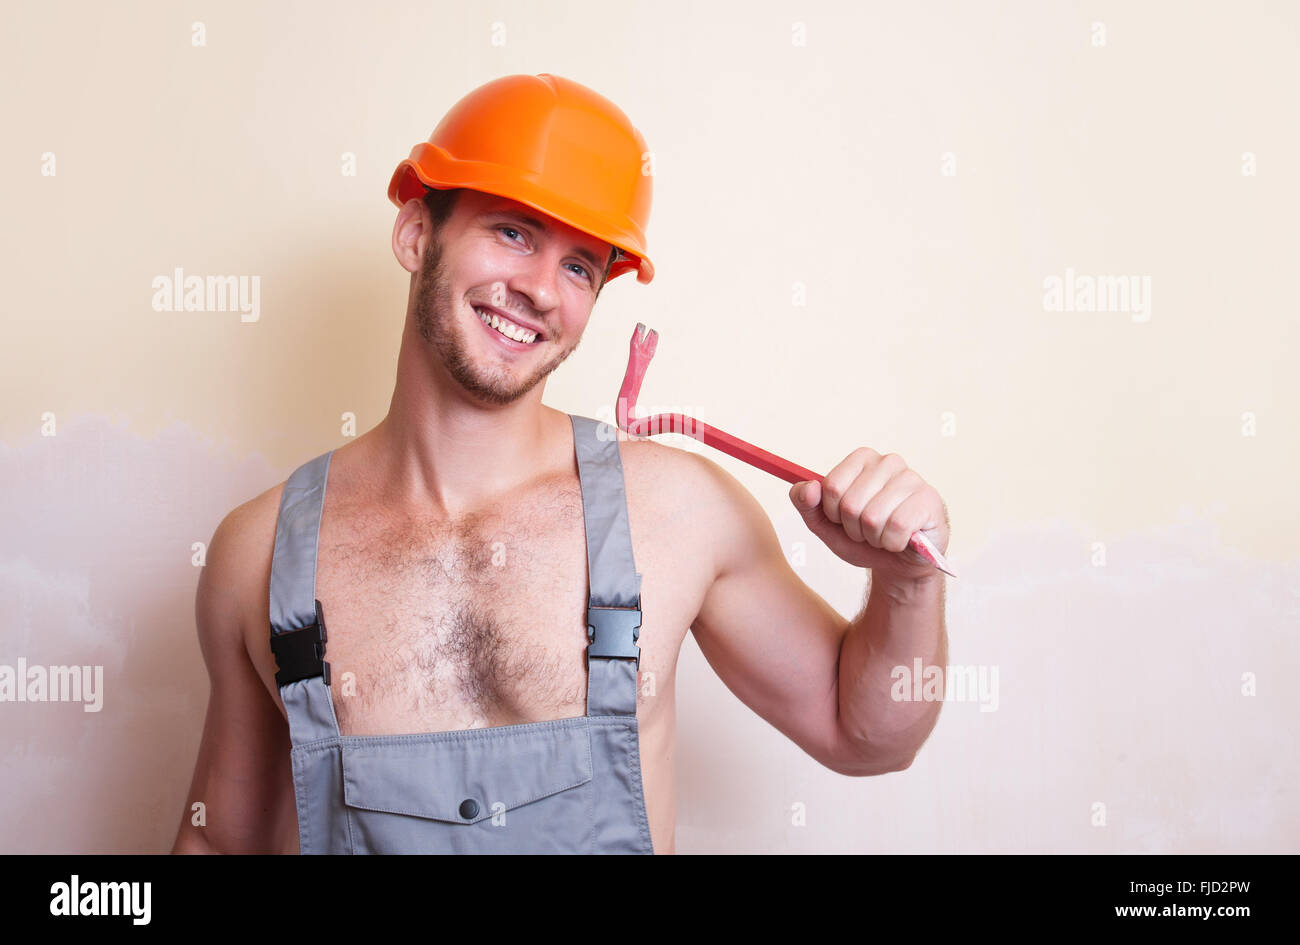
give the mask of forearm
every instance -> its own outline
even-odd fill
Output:
[[[947,640],[944,619],[944,577],[939,573],[911,582],[874,575],[867,604],[862,613],[850,624],[841,643],[838,677],[840,725],[843,736],[865,768],[897,770],[908,765],[936,724],[943,701],[912,700],[912,684],[901,686],[895,669],[902,666],[909,681],[915,672],[915,660],[920,659],[923,672],[930,667],[947,665]],[[892,694],[901,688],[907,694],[906,700],[896,700]]]

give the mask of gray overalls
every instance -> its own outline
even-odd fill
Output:
[[[301,853],[653,853],[643,793],[636,710],[641,575],[635,571],[618,439],[612,425],[570,414],[580,479],[589,572],[586,715],[548,721],[447,732],[364,736],[341,736],[332,700],[323,610],[315,595],[316,558],[322,507],[332,449],[297,468],[285,483],[278,517],[270,582],[271,645],[279,668],[276,677],[289,725]]]

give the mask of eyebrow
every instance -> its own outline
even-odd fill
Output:
[[[502,208],[489,211],[484,215],[495,218],[508,218],[532,227],[543,232],[550,232],[550,228],[541,220],[516,210]],[[603,270],[603,263],[594,253],[584,248],[575,246],[573,251],[592,265],[598,276]]]

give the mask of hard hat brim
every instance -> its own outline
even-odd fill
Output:
[[[644,234],[620,231],[608,221],[593,217],[582,208],[568,203],[563,196],[542,191],[517,178],[499,180],[492,165],[474,162],[458,162],[430,143],[423,143],[413,148],[411,157],[402,161],[392,175],[388,189],[389,200],[400,208],[411,199],[423,197],[425,186],[437,189],[460,188],[470,189],[518,201],[552,218],[604,241],[620,250],[624,255],[611,266],[608,282],[626,272],[636,272],[638,283],[647,284],[654,278],[654,266],[643,250]],[[432,172],[428,165],[435,164],[444,169],[442,173]]]

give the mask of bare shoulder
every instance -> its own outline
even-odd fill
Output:
[[[229,511],[217,526],[207,549],[196,600],[200,628],[237,628],[243,635],[243,643],[247,647],[249,632],[265,623],[269,627],[269,596],[270,570],[281,493],[284,486],[282,482]]]
[[[657,519],[671,521],[681,533],[695,538],[709,549],[716,571],[728,565],[745,546],[775,535],[770,520],[759,502],[734,475],[713,459],[698,451],[682,449],[645,438],[620,440],[620,451],[628,484],[629,500],[645,503]]]
[[[619,450],[629,497],[634,492],[659,503],[659,511],[666,513],[688,506],[690,497],[694,494],[719,472],[726,474],[710,460],[696,453],[646,438],[623,438],[620,433]]]
[[[683,500],[696,490],[703,488],[726,488],[725,480],[735,481],[725,469],[702,453],[658,442],[648,438],[629,438],[620,440],[620,453],[626,474],[637,486],[658,488],[671,493],[680,493],[679,498]]]

